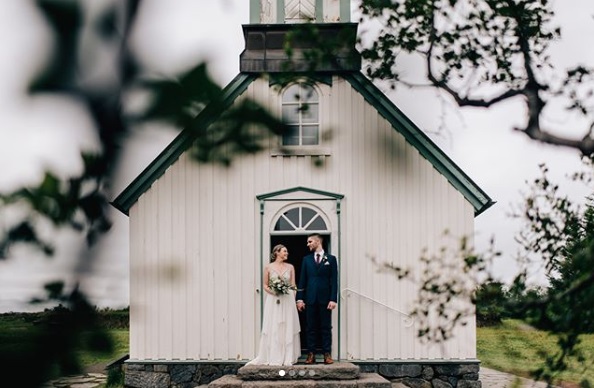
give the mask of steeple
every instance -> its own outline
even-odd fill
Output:
[[[261,73],[298,72],[311,71],[311,61],[306,53],[323,48],[332,48],[332,56],[315,64],[314,72],[359,71],[361,67],[361,58],[355,47],[356,41],[357,23],[350,23],[350,0],[250,0],[250,24],[243,26],[245,42],[245,49],[240,56],[240,71],[248,73]],[[290,32],[294,32],[291,42],[291,57],[287,53],[285,44]],[[314,29],[299,26],[308,22]]]
[[[250,24],[281,24],[302,23],[310,21],[317,23],[346,23],[350,22],[350,0],[250,0]]]

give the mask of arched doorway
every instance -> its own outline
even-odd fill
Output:
[[[301,264],[304,257],[310,253],[306,245],[307,236],[313,233],[318,233],[324,237],[323,247],[326,252],[330,253],[329,245],[331,234],[323,217],[317,209],[307,205],[300,204],[289,208],[280,214],[274,226],[274,230],[270,234],[270,246],[273,247],[278,244],[282,244],[286,246],[289,253],[289,257],[288,262],[295,267],[297,284],[299,284],[301,269]],[[305,350],[305,328],[306,322],[304,313],[300,311],[299,318],[302,330],[300,334],[303,353]]]
[[[340,259],[340,237],[341,233],[340,224],[340,208],[343,195],[302,187],[294,188],[258,195],[260,214],[260,244],[261,260],[260,271],[269,261],[269,253],[275,245],[282,244],[286,246],[289,252],[288,262],[295,266],[296,272],[296,280],[299,281],[302,260],[309,252],[306,244],[307,236],[313,233],[318,233],[324,237],[323,247],[326,252],[336,255]],[[339,302],[338,311],[332,317],[333,335],[333,357],[338,360],[341,348],[340,307]],[[258,290],[259,303],[255,307],[260,310],[260,327],[262,318],[262,306],[264,295]],[[300,314],[302,345],[305,345],[304,335],[305,331],[305,317]],[[339,263],[339,271],[338,284],[340,290],[341,266]]]

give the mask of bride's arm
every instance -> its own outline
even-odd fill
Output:
[[[263,287],[266,293],[273,295],[274,294],[270,288],[268,284],[269,284],[269,270],[268,265],[264,267],[263,280]]]
[[[296,287],[295,276],[295,270],[294,266],[291,266],[290,271],[290,282],[291,286]]]

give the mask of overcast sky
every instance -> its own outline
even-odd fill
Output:
[[[396,105],[420,127],[432,133],[431,137],[463,170],[498,203],[476,219],[476,243],[479,250],[484,249],[492,236],[504,256],[494,266],[494,273],[507,282],[515,272],[512,258],[518,249],[513,237],[521,225],[507,216],[512,204],[520,202],[524,182],[538,176],[538,163],[546,162],[551,167],[551,175],[561,183],[564,174],[580,168],[577,152],[537,144],[511,130],[524,122],[525,111],[519,102],[509,102],[489,110],[470,109],[458,110],[434,91],[401,88],[396,92],[387,92]],[[69,99],[46,96],[29,97],[25,91],[31,77],[51,51],[51,32],[30,2],[21,0],[1,0],[0,12],[0,191],[9,191],[20,186],[37,183],[47,168],[64,177],[81,172],[80,150],[97,148],[91,121],[82,106]],[[239,55],[243,48],[241,25],[249,22],[249,2],[244,0],[144,0],[133,37],[135,54],[157,74],[174,74],[202,60],[208,60],[213,77],[223,86],[238,73]],[[0,263],[0,312],[31,309],[23,303],[32,296],[39,295],[40,284],[60,274],[70,273],[77,268],[73,259],[81,252],[78,237],[64,231],[55,241],[60,241],[59,255],[51,259],[40,257],[26,248],[16,249],[14,258]],[[81,269],[94,274],[87,284],[94,302],[101,306],[122,307],[128,304],[128,241],[127,218],[114,210],[114,226],[99,248],[102,253],[97,261]],[[575,63],[594,65],[594,51],[583,47],[583,37],[594,36],[594,3],[590,0],[557,0],[557,10],[565,39],[554,46],[555,64],[566,66]],[[146,127],[131,138],[124,162],[113,188],[116,195],[151,161],[174,136],[172,131]],[[563,130],[584,129],[588,125],[573,121],[560,109],[548,117],[551,123]],[[563,189],[574,198],[580,199],[588,194],[587,188],[567,184]],[[99,74],[110,66],[102,57],[89,53],[83,60],[97,62]],[[406,61],[402,64],[413,79],[418,66],[414,61]],[[97,13],[107,2],[87,1]],[[3,214],[1,222],[8,222],[10,215]]]

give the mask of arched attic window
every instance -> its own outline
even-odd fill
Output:
[[[315,6],[316,0],[285,0],[285,23],[304,23],[315,19]]]
[[[314,232],[327,232],[327,225],[319,213],[309,207],[299,206],[282,213],[275,225],[274,231],[279,231],[288,232],[292,231],[297,232],[303,231]]]
[[[317,91],[309,84],[301,82],[290,85],[283,93],[282,98],[282,118],[284,122],[290,126],[290,130],[282,137],[282,146],[312,146],[319,145],[319,97]]]

